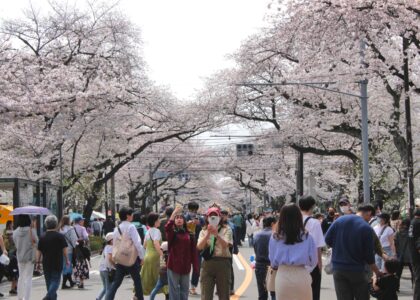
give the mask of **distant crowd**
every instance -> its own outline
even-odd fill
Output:
[[[131,276],[134,286],[132,300],[143,299],[146,294],[152,300],[160,293],[170,300],[185,300],[200,293],[202,300],[212,300],[216,292],[218,299],[227,300],[234,292],[233,255],[238,254],[241,245],[246,241],[256,251],[250,262],[255,271],[259,300],[275,299],[322,300],[321,287],[323,271],[333,276],[337,300],[353,299],[362,300],[374,297],[383,300],[398,299],[402,270],[407,266],[410,271],[415,300],[420,298],[420,210],[416,210],[413,219],[401,218],[398,210],[389,214],[383,211],[382,203],[362,205],[355,210],[347,197],[339,201],[339,214],[334,207],[329,207],[325,215],[313,213],[317,202],[310,196],[300,198],[297,204],[284,205],[279,212],[267,212],[260,215],[232,213],[215,204],[199,215],[199,204],[190,202],[185,209],[181,206],[164,208],[160,214],[154,212],[144,215],[128,207],[122,207],[118,213],[119,221],[114,221],[110,216],[105,220],[96,219],[87,227],[83,218],[78,215],[73,221],[66,214],[60,221],[53,215],[46,217],[44,222],[45,232],[38,238],[35,221],[29,215],[19,215],[15,225],[8,223],[0,242],[0,267],[11,282],[10,295],[17,294],[18,299],[31,300],[32,278],[34,274],[44,274],[47,292],[43,300],[55,300],[61,283],[61,289],[84,289],[90,274],[91,236],[97,236],[104,240],[100,253],[99,273],[104,286],[98,293],[96,299],[112,300],[117,297],[118,290],[127,274]],[[323,265],[323,255],[327,259]]]

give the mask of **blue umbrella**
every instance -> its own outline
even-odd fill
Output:
[[[13,215],[48,215],[52,214],[50,210],[48,208],[35,206],[26,206],[22,207],[19,207],[14,209],[10,214]]]

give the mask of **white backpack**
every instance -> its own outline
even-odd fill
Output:
[[[114,262],[123,266],[129,267],[134,265],[138,256],[137,250],[135,247],[134,243],[130,237],[128,233],[128,228],[123,234],[118,225],[118,230],[120,234],[114,241],[112,256]]]

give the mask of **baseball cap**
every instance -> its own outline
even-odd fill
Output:
[[[220,216],[220,209],[216,207],[210,207],[207,211],[206,215],[209,216],[210,214],[215,213],[219,216]]]
[[[80,221],[84,220],[84,218],[79,216],[77,216],[74,220],[75,223],[79,223]]]
[[[350,204],[350,200],[349,202],[348,198],[344,197],[339,200],[339,205],[343,204],[348,205]]]

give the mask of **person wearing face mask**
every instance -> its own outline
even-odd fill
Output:
[[[232,230],[228,225],[224,224],[221,217],[220,210],[218,207],[210,207],[206,214],[206,224],[201,231],[198,240],[197,249],[201,251],[204,260],[202,264],[201,275],[201,299],[206,300],[213,300],[214,288],[216,286],[218,294],[219,300],[228,300],[230,296],[230,286],[229,286],[231,274],[230,260],[232,255],[229,249],[233,244]]]
[[[340,210],[343,215],[346,215],[353,214],[353,213],[350,201],[345,197],[344,197],[340,199],[339,204]]]
[[[325,235],[325,234],[328,230],[330,226],[331,226],[335,219],[335,215],[336,211],[335,208],[331,207],[329,207],[327,216],[322,222],[321,226],[323,234]]]

